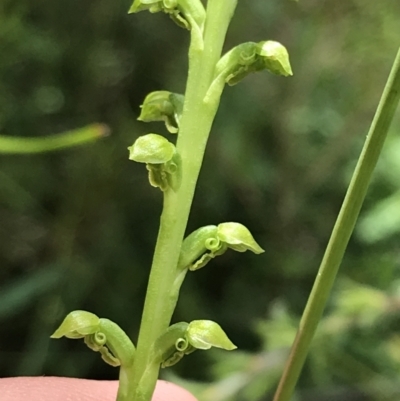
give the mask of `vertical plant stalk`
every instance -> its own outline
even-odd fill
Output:
[[[164,204],[157,241],[148,286],[133,368],[131,372],[127,372],[129,384],[124,394],[120,395],[118,401],[150,401],[158,378],[159,364],[151,363],[151,348],[159,336],[165,332],[169,325],[174,307],[170,299],[182,242],[188,219],[197,180],[201,166],[208,137],[218,104],[206,105],[203,100],[212,80],[215,66],[221,55],[223,44],[229,23],[238,0],[209,0],[204,35],[204,46],[199,46],[198,40],[192,40],[189,52],[189,69],[185,97],[185,101],[177,143],[177,150],[181,157],[182,179],[179,189],[175,192],[170,189],[164,192]]]
[[[299,328],[286,365],[275,395],[273,401],[289,401],[292,395],[306,358],[314,335],[323,312],[346,248],[354,228],[372,176],[400,98],[400,47],[399,49],[372,123],[342,206],[333,230],[322,261],[312,290],[302,317]]]

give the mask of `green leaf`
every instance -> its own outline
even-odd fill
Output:
[[[57,134],[39,137],[15,137],[4,135],[0,135],[0,154],[32,154],[41,153],[59,150],[83,144],[108,136],[110,132],[109,128],[104,124],[91,124],[91,125],[73,130]]]
[[[249,230],[243,225],[239,223],[231,222],[223,223],[218,225],[218,230],[217,235],[220,240],[228,245],[232,249],[241,252],[245,252],[247,249],[257,254],[263,253],[264,251],[258,244],[253,237]]]
[[[60,338],[64,336],[73,339],[85,337],[87,335],[95,333],[98,330],[100,321],[99,317],[92,313],[86,311],[78,310],[70,313],[66,316],[64,320],[59,327],[51,336],[51,338]]]
[[[142,163],[155,164],[162,164],[167,162],[171,160],[174,155],[175,151],[175,146],[170,142],[166,139],[160,135],[151,133],[143,136],[139,137],[132,146],[128,147],[129,153],[129,159],[138,162]]]
[[[227,350],[232,350],[237,348],[229,339],[226,334],[220,326],[216,323],[212,321],[208,320],[195,320],[190,323],[187,329],[186,334],[190,344],[195,348],[204,350],[209,349],[213,347],[221,348]]]

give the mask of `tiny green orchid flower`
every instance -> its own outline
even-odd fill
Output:
[[[278,42],[269,40],[270,41],[253,42],[249,42],[238,45],[223,55],[216,65],[215,70],[214,79],[208,90],[204,100],[207,103],[213,100],[218,102],[226,83],[231,86],[236,84],[249,74],[255,72],[265,70],[276,75],[287,76],[293,75],[287,50],[283,45]]]
[[[153,362],[160,363],[162,368],[172,366],[179,362],[183,357],[195,351],[196,349],[205,350],[215,347],[227,350],[232,350],[237,348],[230,340],[221,327],[215,322],[208,320],[195,320],[190,323],[182,322],[176,323],[170,326],[163,335],[158,338],[153,347]]]
[[[167,91],[155,91],[147,95],[141,107],[141,112],[138,120],[146,122],[159,121],[164,121],[167,129],[171,133],[177,133],[179,129],[179,124],[183,109],[184,97],[183,95],[178,94]]]
[[[150,11],[151,13],[162,12],[168,14],[173,21],[179,26],[189,30],[194,27],[202,31],[205,19],[205,10],[200,0],[135,0],[129,10],[129,13],[135,13],[146,10]]]
[[[217,226],[212,225],[199,228],[189,235],[183,242],[181,249],[180,257],[178,263],[178,271],[187,268],[193,271],[205,266],[210,260],[217,256],[221,255],[229,248],[239,252],[244,252],[249,250],[256,254],[260,254],[264,251],[255,240],[248,229],[243,224],[232,222],[222,223]]]
[[[179,188],[180,182],[180,158],[176,150],[175,145],[160,135],[151,133],[140,137],[136,140],[132,146],[128,147],[129,153],[129,159],[138,162],[146,164],[146,167],[149,172],[149,181],[152,186],[159,187],[163,192],[171,188],[175,191]]]
[[[263,41],[261,42],[249,42],[238,45],[225,54],[219,61],[216,66],[215,77],[222,76],[229,85],[235,85],[246,76],[250,73],[265,70],[277,75],[288,76],[293,75],[289,60],[289,56],[285,47],[278,42],[274,41]]]
[[[101,318],[90,312],[79,310],[72,312],[67,315],[57,330],[51,336],[51,338],[58,339],[62,337],[73,339],[83,338],[86,345],[92,350],[100,353],[104,361],[112,366],[118,366],[129,367],[133,362],[135,348],[129,338],[121,328],[116,324],[108,319]]]

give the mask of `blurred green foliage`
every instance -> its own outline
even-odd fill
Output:
[[[145,170],[128,161],[127,147],[140,135],[151,131],[165,133],[163,125],[138,123],[139,105],[149,91],[162,89],[183,93],[187,66],[187,34],[162,15],[126,15],[130,3],[107,0],[58,2],[48,0],[0,2],[0,133],[15,136],[41,136],[76,128],[96,121],[110,125],[113,135],[101,141],[70,150],[35,156],[0,156],[0,375],[62,375],[95,378],[116,378],[117,373],[80,343],[48,339],[65,314],[74,309],[84,309],[116,321],[136,341],[161,204],[160,194],[149,187]],[[275,1],[251,0],[240,1],[227,39],[226,50],[244,41],[278,40],[288,48],[295,76],[285,80],[265,73],[251,76],[239,85],[225,90],[200,178],[188,232],[200,226],[234,220],[247,225],[266,252],[261,256],[228,252],[200,271],[188,274],[173,321],[200,319],[217,320],[241,351],[225,354],[196,352],[163,374],[192,383],[203,401],[229,400],[244,401],[266,400],[273,391],[360,150],[400,41],[400,3],[395,1],[352,0],[340,2],[332,0]],[[358,225],[341,269],[340,278],[300,382],[296,400],[398,401],[400,389],[399,284],[400,186],[400,119],[397,115]]]

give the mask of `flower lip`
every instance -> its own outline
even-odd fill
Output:
[[[238,348],[231,341],[221,327],[215,322],[208,320],[195,320],[190,323],[187,329],[187,337],[190,343],[194,348],[206,350],[214,347],[221,348],[227,350],[232,350]]]
[[[139,137],[131,147],[128,147],[129,153],[129,159],[138,162],[152,164],[162,164],[167,162],[171,160],[175,153],[175,146],[165,138],[160,135],[151,133],[143,136]]]
[[[219,224],[217,234],[219,239],[224,242],[230,247],[238,251],[243,252],[249,250],[257,254],[263,253],[264,251],[258,244],[248,229],[243,225],[239,223],[232,222],[228,222]]]
[[[259,55],[265,58],[265,65],[267,69],[274,73],[278,75],[288,76],[292,76],[293,74],[289,60],[289,55],[286,48],[278,42],[270,40],[262,42],[258,42],[259,48]]]
[[[98,328],[100,320],[95,314],[86,311],[78,310],[70,313],[66,317],[59,327],[51,336],[51,338],[60,338],[64,336],[68,338],[80,338],[85,336],[96,332]]]

